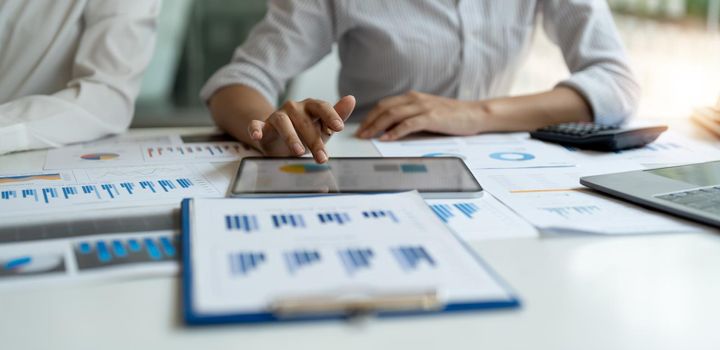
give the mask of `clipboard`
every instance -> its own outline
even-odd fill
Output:
[[[237,312],[231,309],[211,312],[199,310],[198,295],[196,280],[198,276],[192,261],[198,257],[193,256],[194,239],[198,239],[193,234],[193,208],[195,204],[204,205],[208,200],[200,199],[184,199],[181,206],[182,226],[182,289],[183,315],[185,323],[190,326],[236,323],[242,324],[326,320],[344,320],[370,315],[380,317],[412,316],[471,311],[505,309],[515,309],[521,307],[521,302],[514,291],[478,256],[466,245],[458,240],[461,246],[481,269],[486,272],[503,292],[500,297],[471,299],[447,302],[442,296],[442,290],[429,288],[390,292],[378,291],[370,289],[347,289],[330,287],[322,292],[309,295],[289,296],[276,298],[259,310]],[[238,201],[245,201],[249,207],[256,207],[260,201],[293,201],[289,199],[259,199],[219,199],[209,200],[223,204],[238,204]],[[417,197],[417,201],[427,208],[418,193],[405,194],[374,195],[373,202],[384,202],[382,197],[405,196]],[[333,202],[337,197],[319,199]],[[428,218],[437,219],[428,209]],[[366,196],[346,196],[350,197],[368,197]]]

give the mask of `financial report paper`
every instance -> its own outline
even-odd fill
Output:
[[[274,303],[289,297],[293,298],[353,295],[370,296],[435,291],[443,303],[458,303],[481,300],[508,301],[513,296],[493,275],[438,219],[415,191],[402,194],[270,199],[197,199],[190,202],[188,222],[190,265],[191,283],[194,312],[205,314],[248,313],[265,311]]]

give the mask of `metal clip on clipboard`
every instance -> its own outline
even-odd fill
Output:
[[[379,312],[427,311],[440,310],[442,305],[435,291],[412,294],[389,294],[358,297],[338,296],[323,296],[288,298],[280,299],[272,304],[270,309],[273,314],[280,318],[294,318],[306,316],[337,315],[345,315],[351,317],[363,316]]]

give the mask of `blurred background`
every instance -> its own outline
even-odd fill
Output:
[[[615,20],[623,38],[633,67],[644,92],[637,118],[688,119],[695,108],[714,105],[720,96],[720,0],[608,0],[615,14]],[[219,68],[231,59],[234,49],[244,41],[254,24],[261,20],[266,10],[266,0],[172,0],[164,1],[155,56],[145,77],[133,125],[140,126],[207,125],[211,122],[197,93],[206,80]],[[550,88],[569,74],[563,62],[561,53],[538,28],[531,53],[515,83],[512,94],[528,93]],[[330,100],[337,99],[336,80],[339,63],[336,55],[332,54],[290,83],[287,98],[299,99],[310,96]]]

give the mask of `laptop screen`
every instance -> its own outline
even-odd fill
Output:
[[[710,162],[688,165],[663,168],[647,170],[647,172],[657,175],[676,180],[681,181],[698,186],[705,186],[720,185],[720,161],[714,161]]]

